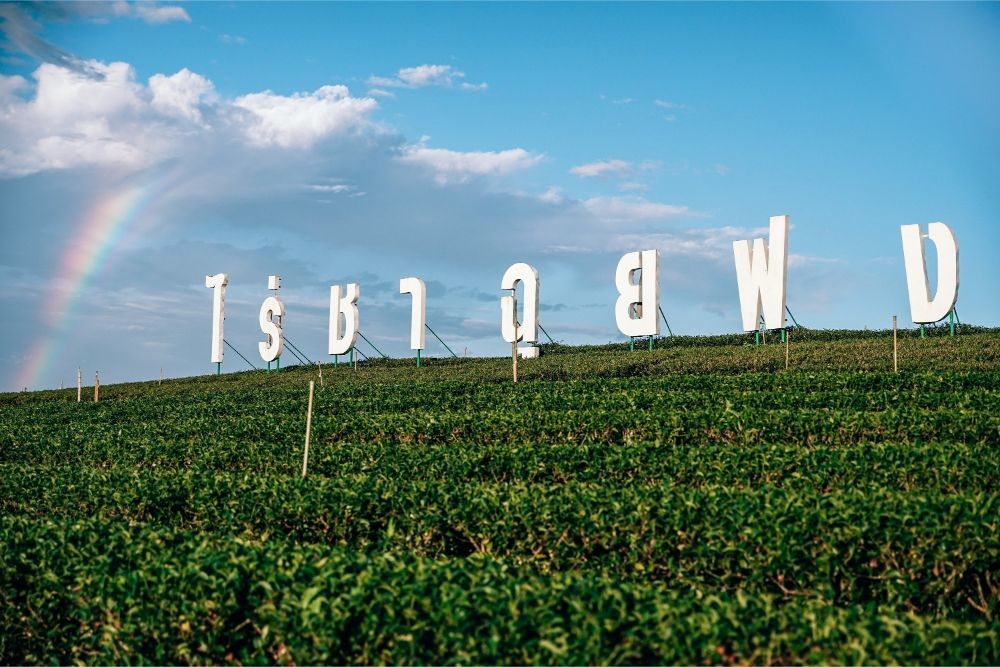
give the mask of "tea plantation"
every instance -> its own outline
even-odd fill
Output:
[[[101,402],[76,403],[76,389],[0,395],[0,663],[899,663],[1000,664],[1000,331],[964,327],[958,336],[902,334],[899,373],[893,373],[891,332],[794,331],[787,372],[784,345],[741,336],[660,339],[654,348],[548,346],[541,359],[522,361],[520,383],[511,383],[509,359],[396,360],[321,369],[300,367],[101,387]],[[308,380],[317,380],[308,477],[301,476]]]

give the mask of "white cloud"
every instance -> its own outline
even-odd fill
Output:
[[[609,197],[595,197],[584,200],[580,203],[586,210],[603,222],[638,222],[660,220],[682,217],[688,217],[701,215],[686,206],[681,206],[650,201],[641,197],[611,196]]]
[[[137,118],[146,105],[143,86],[135,82],[133,69],[126,63],[103,63],[87,61],[86,66],[91,75],[52,64],[43,64],[33,73],[36,83],[33,97],[27,100],[8,93],[4,110],[0,118],[0,174],[26,174],[45,169],[61,169],[83,164],[139,166],[147,161],[147,156],[163,145],[165,137],[138,122]],[[26,82],[5,80],[7,89],[26,88]]]
[[[727,165],[721,163],[717,163],[712,166],[714,172],[719,175],[724,175],[730,172],[732,168]]]
[[[629,97],[617,98],[611,98],[606,95],[600,94],[600,99],[608,102],[615,105],[626,105],[631,104],[637,100],[634,98]]]
[[[597,161],[572,167],[569,171],[573,174],[586,178],[602,176],[623,176],[629,173],[631,169],[630,163],[626,161],[618,159],[609,159],[611,160]]]
[[[210,80],[185,68],[172,75],[154,74],[146,86],[136,81],[133,67],[123,62],[80,61],[78,68],[44,63],[33,72],[34,86],[21,77],[0,77],[0,175],[22,175],[48,169],[66,169],[84,164],[132,168],[145,166],[174,155],[194,136],[207,140],[206,133],[234,129],[251,145],[306,149],[327,136],[354,134],[372,125],[367,116],[378,106],[374,99],[352,97],[345,86],[325,86],[315,91],[283,96],[268,91],[246,95],[232,100],[220,100]],[[205,111],[211,109],[215,128],[205,122]]]
[[[653,103],[657,106],[666,109],[683,109],[687,107],[685,105],[673,102],[655,99]]]
[[[278,146],[286,148],[308,148],[321,139],[333,134],[347,133],[365,127],[368,123],[368,115],[378,106],[374,98],[352,98],[346,85],[322,86],[312,93],[296,93],[290,96],[277,95],[269,91],[241,96],[233,100],[233,106],[249,112],[251,118],[244,129],[251,142],[261,146]]]
[[[56,124],[97,117],[107,118],[126,111],[139,109],[143,105],[142,86],[134,80],[134,70],[125,62],[102,63],[97,61],[87,61],[87,67],[94,75],[89,75],[53,64],[43,64],[33,73],[37,83],[35,98],[30,104],[32,111],[50,124]]]
[[[167,115],[180,117],[201,124],[202,118],[199,106],[203,99],[210,100],[214,97],[214,85],[207,79],[185,68],[170,76],[156,74],[149,79],[149,87],[152,93],[152,107],[158,111]]]
[[[134,16],[148,23],[158,24],[176,21],[191,22],[190,17],[182,7],[176,6],[160,6],[154,2],[114,2],[114,13],[119,16]]]
[[[377,97],[381,97],[392,98],[396,96],[392,93],[382,89],[376,88],[372,88],[368,90],[368,95]]]
[[[373,87],[418,88],[431,86],[446,87],[458,87],[464,90],[482,90],[487,88],[487,83],[471,83],[460,81],[466,77],[465,73],[456,69],[449,65],[441,65],[425,64],[413,67],[402,68],[394,75],[390,77],[373,76],[368,79],[368,84]]]
[[[245,45],[247,41],[245,37],[238,35],[232,35],[223,33],[219,35],[220,41],[226,44]]]
[[[563,197],[561,189],[555,186],[551,186],[537,198],[541,201],[550,204],[562,204],[566,199]]]
[[[645,192],[648,188],[647,186],[641,183],[633,182],[626,182],[619,185],[619,190],[625,192]]]
[[[533,153],[521,148],[517,148],[498,151],[478,151],[462,152],[439,148],[430,148],[420,144],[405,146],[396,160],[404,163],[417,165],[432,170],[439,183],[463,182],[474,176],[489,175],[501,175],[530,168],[536,165],[543,159],[542,155]]]

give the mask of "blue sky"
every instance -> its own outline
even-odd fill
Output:
[[[571,343],[615,341],[613,271],[621,253],[655,247],[661,250],[661,302],[676,333],[719,333],[741,329],[731,241],[762,235],[770,215],[791,215],[788,305],[804,325],[820,328],[884,327],[908,310],[899,225],[943,220],[953,228],[961,248],[960,316],[971,323],[999,325],[1000,100],[1000,5],[994,4],[556,4],[92,3],[0,6],[4,40],[0,92],[0,213],[5,234],[0,259],[9,324],[0,377],[0,389],[57,387],[100,368],[105,382],[208,372],[211,294],[204,286],[205,273],[229,272],[226,338],[256,362],[257,314],[270,272],[283,275],[288,337],[315,359],[325,359],[326,300],[331,282],[361,282],[361,329],[387,353],[407,355],[409,299],[398,294],[398,278],[415,274],[428,281],[428,321],[453,347],[479,356],[505,353],[499,330],[499,277],[515,261],[530,261],[541,273],[541,323],[553,336]],[[227,353],[225,369],[240,370],[240,359]],[[430,337],[428,355],[444,352]]]

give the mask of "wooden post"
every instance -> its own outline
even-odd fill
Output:
[[[82,402],[82,371],[80,367],[78,367],[77,382],[77,398],[78,402]]]
[[[305,438],[305,444],[303,458],[302,477],[305,478],[307,473],[308,458],[311,429],[311,418],[313,402],[314,386],[314,381],[310,381],[309,386],[309,392],[307,412],[307,420]]]
[[[317,365],[319,370],[319,374],[321,386],[322,388],[324,385],[322,369],[321,363],[317,362]]]
[[[894,372],[898,372],[898,359],[897,336],[897,316],[893,314],[893,358]]]
[[[95,371],[94,399],[94,403],[99,401],[99,386],[100,388],[99,372]]]
[[[163,369],[164,368],[160,367],[160,372],[159,385],[162,385],[163,375]]]
[[[513,382],[517,384],[518,378],[517,342],[518,334],[517,308],[516,293],[516,287],[512,291],[512,312],[513,328],[512,357]]]
[[[790,332],[785,332],[785,370],[787,371],[789,368],[789,346]]]

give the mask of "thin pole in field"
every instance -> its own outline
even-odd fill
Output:
[[[99,372],[95,371],[94,399],[94,403],[99,401],[99,386],[100,388]]]
[[[314,386],[314,381],[310,381],[309,386],[309,394],[307,412],[307,420],[305,438],[305,444],[303,458],[302,477],[305,478],[307,473],[308,458],[311,429],[311,419],[313,402]]]
[[[320,363],[318,362],[317,361],[317,366],[319,370],[319,375],[321,386],[322,388],[324,385],[322,367]]]
[[[893,356],[894,372],[898,372],[898,359],[897,336],[897,316],[893,314]]]
[[[161,366],[160,369],[159,385],[162,385],[163,375],[163,369]]]
[[[80,402],[82,401],[82,371],[80,367],[78,367],[77,380],[77,401]]]
[[[787,371],[789,368],[789,346],[790,332],[786,332],[785,339],[785,370]]]
[[[518,332],[516,288],[512,288],[512,314],[513,326],[512,349],[512,358],[513,382],[517,384],[518,378],[517,343]]]

